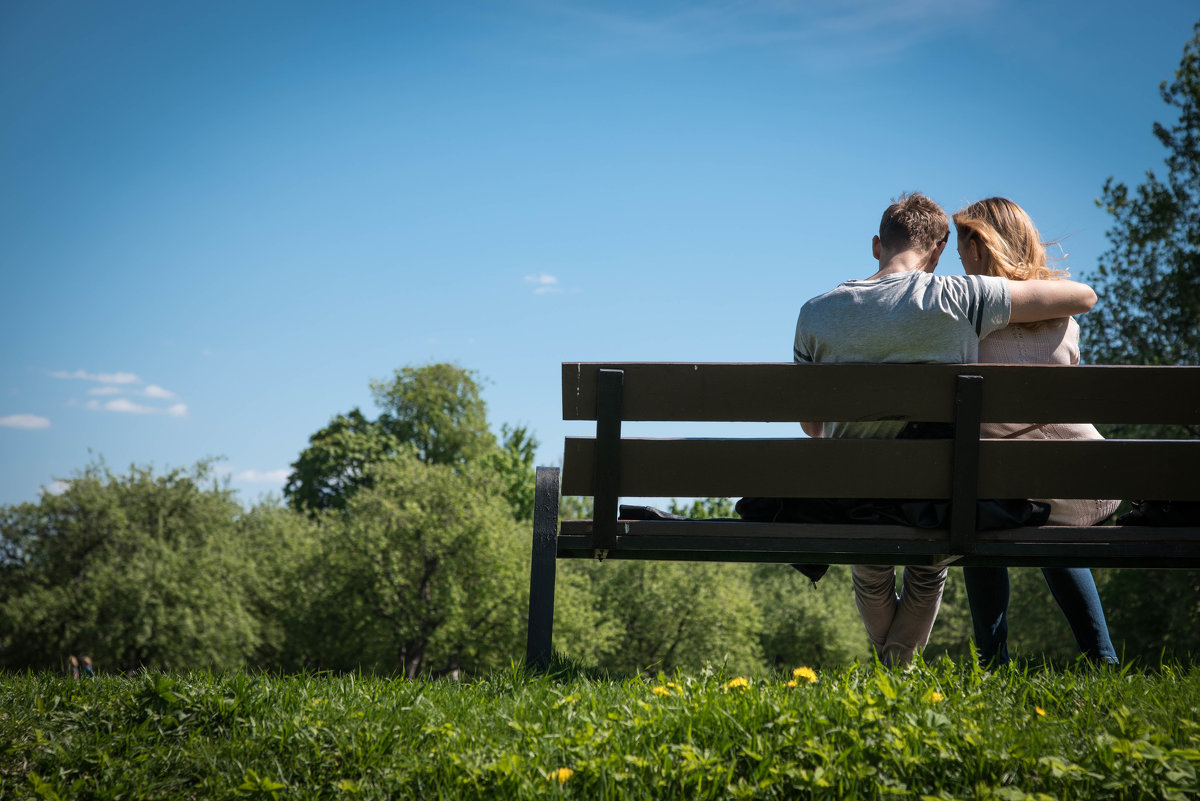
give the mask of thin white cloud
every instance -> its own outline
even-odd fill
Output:
[[[141,389],[107,385],[89,389],[87,394],[95,396],[107,396],[127,394],[156,399],[173,399],[178,398],[176,394],[158,385],[151,384]]]
[[[135,374],[127,372],[105,373],[91,374],[81,369],[73,372],[63,371],[55,371],[51,373],[52,377],[63,379],[77,379],[97,382],[107,384],[141,384],[141,379]]]
[[[167,408],[163,409],[136,403],[126,398],[117,398],[103,403],[95,399],[87,401],[84,405],[88,410],[141,415],[148,415],[163,414],[174,417],[186,417],[188,408],[184,403],[174,404]]]
[[[154,384],[149,384],[142,390],[141,394],[147,397],[159,399],[173,399],[177,397],[174,393],[159,386]]]
[[[562,287],[558,286],[558,277],[544,273],[538,274],[526,275],[524,279],[526,283],[534,286],[534,294],[546,294],[563,292]]]
[[[239,473],[234,478],[235,480],[250,483],[277,484],[285,484],[291,472],[287,469],[280,469],[261,472],[250,468]]]
[[[31,414],[18,414],[0,417],[0,426],[21,429],[33,430],[49,428],[51,424],[50,420],[44,417]]]
[[[56,480],[43,487],[43,491],[51,495],[60,495],[66,491],[70,486],[69,482],[58,480]]]
[[[613,53],[636,52],[687,55],[734,48],[784,46],[813,63],[840,62],[864,57],[874,61],[919,45],[932,36],[983,17],[996,5],[995,0],[743,0],[734,4],[723,0],[693,0],[636,5],[614,12],[580,0],[534,0],[537,8],[570,23],[587,27],[592,50]]]
[[[151,407],[135,403],[125,398],[118,398],[99,405],[96,401],[98,407],[105,411],[135,414],[153,414],[160,411]],[[89,408],[97,408],[90,406],[89,404]]]

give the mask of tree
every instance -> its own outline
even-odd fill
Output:
[[[1152,132],[1168,151],[1165,182],[1148,170],[1145,182],[1134,191],[1110,177],[1105,183],[1103,199],[1097,200],[1116,220],[1108,235],[1112,247],[1103,255],[1094,274],[1087,275],[1102,300],[1087,318],[1083,333],[1083,351],[1090,361],[1105,363],[1200,364],[1200,21],[1196,24],[1193,38],[1187,43],[1173,82],[1160,84],[1162,99],[1180,113],[1177,122],[1169,128],[1156,122]]]
[[[761,627],[761,611],[755,606],[747,566],[712,563],[684,563],[629,560],[592,561],[574,560],[561,573],[583,573],[590,581],[594,607],[603,626],[595,632],[605,645],[601,648],[586,644],[582,651],[569,632],[561,632],[556,646],[568,657],[582,659],[584,650],[600,651],[599,666],[626,674],[645,670],[698,669],[710,664],[725,665],[731,670],[750,671],[762,666],[758,637]]]
[[[7,556],[0,570],[0,663],[7,667],[55,668],[68,655],[90,654],[103,669],[128,670],[144,667],[170,669],[239,667],[253,656],[261,640],[260,622],[245,598],[251,567],[236,528],[241,511],[228,487],[214,481],[210,464],[202,462],[189,472],[177,468],[157,477],[149,468],[131,467],[129,475],[114,475],[102,464],[93,464],[71,479],[62,495],[43,494],[39,502],[0,508],[0,538]]]
[[[383,426],[366,419],[359,409],[355,408],[346,415],[337,415],[328,425],[310,437],[309,445],[293,464],[284,492],[294,510],[315,513],[323,510],[343,508],[348,497],[368,483],[367,468],[373,464],[385,460],[402,449],[402,441]]]
[[[511,427],[502,423],[500,445],[489,452],[485,461],[487,468],[496,475],[516,519],[522,521],[532,521],[535,495],[535,458],[537,441],[524,426]]]
[[[382,411],[376,421],[369,420],[357,408],[334,418],[330,424],[310,437],[309,445],[294,463],[284,493],[292,508],[314,515],[326,509],[342,509],[356,492],[371,485],[368,467],[410,453],[423,463],[461,470],[485,465],[500,475],[516,519],[531,520],[536,440],[524,427],[503,426],[501,444],[488,428],[486,408],[475,372],[447,363],[397,369],[391,381],[370,381],[373,398]]]
[[[1097,581],[1103,598],[1117,601],[1106,606],[1106,615],[1112,637],[1118,652],[1127,661],[1137,659],[1152,667],[1157,665],[1160,659],[1196,662],[1200,653],[1200,570],[1125,570],[1097,571]]]
[[[731,518],[737,517],[734,507],[735,503],[734,499],[721,497],[712,497],[693,500],[691,504],[685,504],[676,499],[671,500],[668,509],[670,513],[682,515],[694,519]]]
[[[325,650],[306,666],[346,669],[402,670],[408,676],[501,668],[518,652],[524,623],[526,563],[524,556],[525,532],[512,518],[500,483],[487,470],[453,470],[450,466],[424,463],[412,454],[401,454],[368,468],[370,482],[347,500],[345,508],[327,519],[330,530],[309,604],[309,626],[324,633]]]
[[[327,533],[319,521],[281,505],[277,498],[266,498],[244,513],[237,520],[238,547],[247,569],[244,590],[244,602],[259,622],[259,642],[248,663],[267,669],[295,671],[317,663],[315,656],[326,651],[327,643],[322,639],[327,634],[336,640],[337,632],[323,632],[313,626],[313,611],[310,599],[315,595],[323,557],[323,541]]]
[[[787,670],[801,665],[820,668],[846,664],[857,658],[870,659],[870,644],[854,602],[849,566],[834,565],[816,586],[788,565],[764,564],[753,567],[753,589],[755,601],[764,616],[760,642],[769,665]]]
[[[406,367],[396,370],[392,381],[371,381],[370,386],[375,403],[384,411],[377,423],[400,441],[415,446],[418,459],[428,464],[464,466],[487,453],[495,446],[495,438],[488,428],[485,404],[474,372],[450,364],[439,363],[418,367]]]
[[[1186,45],[1173,81],[1160,84],[1161,98],[1179,114],[1171,127],[1155,122],[1152,133],[1167,150],[1165,181],[1148,170],[1145,183],[1133,190],[1109,177],[1099,204],[1115,217],[1109,236],[1111,246],[1089,278],[1102,300],[1083,323],[1082,350],[1088,360],[1101,363],[1200,364],[1200,20]],[[1106,598],[1117,599],[1106,611],[1115,646],[1127,656],[1156,661],[1163,652],[1177,656],[1200,653],[1200,637],[1196,636],[1200,607],[1196,602],[1200,571],[1107,571],[1097,579]],[[1143,426],[1117,425],[1101,427],[1105,434],[1120,436],[1162,436],[1194,438],[1200,434],[1195,426]]]

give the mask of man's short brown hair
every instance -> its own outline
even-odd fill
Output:
[[[882,247],[894,253],[906,250],[930,251],[937,245],[947,241],[949,234],[949,222],[945,211],[933,200],[918,192],[901,194],[884,212],[880,223],[879,236]]]

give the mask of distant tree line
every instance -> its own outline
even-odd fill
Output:
[[[502,427],[499,439],[491,434],[478,382],[472,373],[450,364],[399,369],[391,380],[372,384],[381,412],[373,421],[354,409],[315,434],[296,462],[284,497],[243,508],[207,462],[158,474],[141,466],[116,474],[101,462],[84,467],[59,494],[44,493],[37,502],[0,507],[0,667],[60,669],[68,655],[90,655],[102,670],[173,669],[363,670],[412,676],[472,674],[504,666],[523,656],[535,440],[522,428]],[[723,665],[738,671],[802,664],[822,668],[870,657],[844,567],[836,567],[815,587],[788,566],[569,560],[559,564],[555,644],[565,657],[621,673]],[[1200,649],[1198,592],[1172,611],[1169,632],[1158,626],[1166,611],[1150,597],[1125,598],[1113,635],[1133,654],[1156,659],[1163,647],[1179,657]],[[1017,651],[1072,660],[1075,646],[1037,571],[1014,571],[1013,640]],[[930,651],[968,658],[969,617],[961,585],[953,572]],[[730,499],[705,499],[672,508],[693,516],[730,516]],[[587,514],[583,499],[566,498],[564,515]],[[1120,591],[1124,573],[1107,578],[1110,591]]]
[[[260,667],[283,670],[366,670],[409,675],[474,673],[504,666],[523,655],[535,442],[524,428],[502,426],[500,438],[492,434],[475,374],[447,363],[399,369],[390,380],[371,383],[380,414],[371,420],[358,409],[337,416],[312,437],[294,465],[283,498],[243,508],[209,462],[160,474],[139,466],[117,474],[98,461],[67,481],[64,492],[0,509],[0,667],[58,669],[69,655],[88,654],[104,670]],[[568,562],[560,565],[556,627],[559,650],[582,663],[624,672],[724,664],[741,671],[774,662],[832,665],[868,654],[850,595],[835,588],[816,590],[790,568],[611,562]],[[729,512],[714,499],[694,504],[691,513]],[[581,508],[569,498],[564,511]]]

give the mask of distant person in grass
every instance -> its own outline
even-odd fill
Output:
[[[937,276],[933,275],[949,237],[949,221],[942,207],[923,194],[903,194],[885,210],[871,248],[879,269],[866,279],[847,281],[804,304],[798,317],[793,353],[796,362],[921,363],[969,363],[978,361],[980,340],[1012,323],[1049,320],[1089,311],[1097,297],[1087,285],[1065,280],[1011,281],[998,276],[974,275]],[[856,603],[870,639],[883,663],[904,663],[927,644],[940,604],[946,576],[945,567],[907,566],[901,592],[896,592],[895,567],[890,565],[854,565],[852,571]],[[802,423],[805,432],[811,437],[886,438],[914,435],[902,421]]]
[[[1066,273],[1048,266],[1045,246],[1031,218],[1018,204],[1004,198],[995,197],[976,202],[954,215],[959,255],[967,276],[994,276],[1015,281],[1064,278]],[[1038,322],[1016,322],[985,337],[979,344],[978,361],[1001,364],[1079,364],[1079,326],[1071,317]],[[1081,652],[1094,662],[1115,664],[1119,661],[1109,635],[1101,602],[1089,568],[1042,568],[1043,575],[1054,599],[1063,611]],[[963,567],[963,571],[973,623],[974,637],[981,662],[1000,665],[1010,660],[1007,649],[1009,586],[1008,570],[1003,567]],[[1054,440],[1099,439],[1103,438],[1091,424],[1050,424],[994,423],[981,426],[982,437]],[[1051,505],[1049,525],[1089,526],[1101,522],[1116,511],[1118,500],[1039,499]]]

